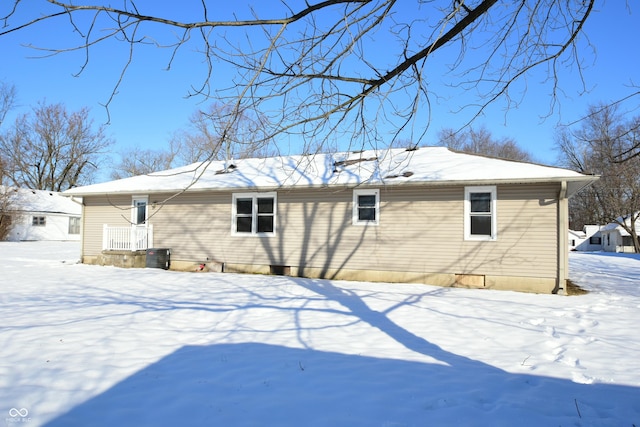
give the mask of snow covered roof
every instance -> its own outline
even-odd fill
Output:
[[[299,187],[353,186],[362,185],[386,186],[414,184],[440,184],[471,183],[478,184],[522,182],[569,182],[569,195],[598,178],[565,169],[493,158],[456,152],[442,147],[424,147],[416,150],[398,149],[288,156],[265,158],[242,159],[230,162],[216,161],[197,163],[175,169],[66,190],[65,195],[125,194],[176,191],[253,189],[258,190]]]
[[[12,208],[24,212],[57,213],[62,214],[81,215],[82,209],[81,205],[71,200],[70,198],[62,196],[61,193],[41,190],[21,189],[2,187],[0,190],[4,193],[9,192],[13,193],[12,202]]]
[[[619,217],[615,220],[618,222],[612,222],[606,225],[602,229],[602,231],[607,232],[612,231],[617,229],[620,233],[620,235],[625,236],[630,236],[629,232],[623,228],[620,224],[624,221],[624,222],[629,228],[631,219],[629,215],[627,215],[623,217]],[[636,222],[635,226],[636,230],[636,233],[640,234],[640,223]],[[638,215],[637,211],[634,215]]]
[[[569,229],[569,234],[574,236],[577,238],[584,239],[586,238],[586,234],[585,232],[580,230],[581,231],[573,230]]]

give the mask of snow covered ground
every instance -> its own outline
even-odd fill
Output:
[[[168,272],[154,269],[123,269],[76,264],[78,243],[1,243],[0,250],[0,422],[10,426],[379,426],[383,427],[447,425],[506,426],[640,426],[640,260],[638,256],[571,253],[571,278],[591,293],[569,297],[508,292],[441,288],[422,285],[360,283],[249,275]]]

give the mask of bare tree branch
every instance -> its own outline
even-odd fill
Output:
[[[9,112],[16,106],[17,98],[17,91],[14,85],[3,82],[0,82],[0,131],[2,128],[2,126]]]
[[[153,13],[154,5],[146,5],[145,12],[126,0],[120,8],[95,0],[80,5],[64,0],[42,0],[51,12],[41,15],[23,0],[15,0],[2,14],[5,25],[0,37],[47,21],[57,23],[61,15],[68,18],[68,27],[81,37],[78,45],[45,49],[51,55],[81,49],[86,55],[79,72],[84,73],[95,45],[115,39],[127,46],[127,56],[105,106],[109,108],[135,58],[136,46],[147,45],[170,48],[166,68],[171,69],[178,52],[188,44],[194,45],[203,58],[204,77],[199,84],[190,84],[192,96],[213,97],[226,105],[233,105],[236,114],[246,110],[259,111],[268,119],[265,140],[292,134],[299,135],[306,145],[305,150],[343,137],[357,148],[406,137],[420,139],[429,127],[433,96],[441,96],[442,76],[448,87],[477,95],[477,101],[465,106],[472,109],[472,119],[483,113],[488,106],[500,99],[517,106],[509,91],[535,69],[545,69],[550,83],[550,107],[552,111],[560,84],[557,69],[571,63],[581,76],[581,56],[577,44],[596,1],[528,0],[501,2],[494,0],[400,2],[396,0],[329,0],[301,3],[285,0],[267,12],[251,9],[248,17],[229,19],[205,0],[196,1],[195,13],[182,20]],[[432,75],[442,50],[457,58],[447,76]],[[216,79],[220,64],[231,64],[237,71],[235,78],[222,86]],[[178,29],[180,33],[169,38],[163,28]],[[18,10],[31,17],[18,23]],[[381,138],[382,126],[390,133]]]
[[[29,114],[24,114],[17,118],[15,124],[7,133],[0,136],[0,160],[4,167],[4,174],[13,186],[40,190],[61,191],[80,185],[89,183],[103,150],[112,143],[105,135],[103,126],[94,132],[88,109],[84,108],[75,112],[68,112],[62,103],[49,105],[41,103]]]
[[[583,173],[599,174],[602,178],[571,201],[571,215],[580,227],[587,223],[604,224],[616,222],[631,234],[636,252],[640,252],[640,244],[635,232],[635,226],[640,210],[640,156],[633,156],[622,162],[618,161],[620,153],[629,152],[638,142],[640,117],[629,120],[617,112],[616,106],[608,105],[591,106],[581,127],[572,133],[566,128],[561,129],[557,145],[563,157],[565,165]]]

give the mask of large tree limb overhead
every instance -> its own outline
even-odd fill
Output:
[[[412,138],[417,144],[429,125],[433,97],[451,99],[449,109],[471,109],[471,119],[500,98],[512,103],[510,89],[533,69],[543,69],[549,80],[549,98],[552,106],[559,84],[558,61],[569,62],[580,72],[582,52],[576,46],[595,1],[537,0],[438,0],[428,1],[366,0],[327,0],[312,3],[286,0],[263,11],[250,10],[247,14],[229,19],[205,0],[193,1],[189,10],[200,11],[197,15],[181,16],[176,8],[175,17],[154,12],[155,3],[141,4],[127,0],[118,8],[99,0],[88,1],[81,5],[61,0],[40,0],[47,8],[29,3],[29,15],[25,0],[16,0],[11,6],[0,10],[5,26],[0,31],[0,37],[65,16],[70,19],[55,22],[76,32],[81,38],[77,45],[48,49],[53,54],[76,50],[86,52],[85,66],[94,45],[110,40],[118,40],[128,47],[126,59],[107,104],[109,106],[135,57],[135,46],[146,44],[172,48],[167,65],[175,61],[177,51],[188,44],[194,45],[204,58],[204,77],[191,94],[213,97],[234,107],[236,113],[250,108],[264,114],[270,124],[266,138],[275,138],[282,133],[296,133],[309,144],[346,135],[359,147],[398,137]],[[220,63],[232,64],[238,75],[223,88],[213,86]],[[468,96],[473,92],[477,100],[458,106],[455,90]],[[179,29],[183,33],[168,41],[163,28]],[[391,136],[382,137],[378,134],[383,127],[391,130]],[[442,73],[443,64],[450,67],[448,73]],[[242,4],[237,2],[231,7],[240,9]]]

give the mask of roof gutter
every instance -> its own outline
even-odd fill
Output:
[[[84,205],[83,201],[79,200],[77,200],[75,195],[67,195],[60,193],[65,197],[67,197],[73,202],[80,205],[80,206],[84,206]]]
[[[581,182],[585,184],[570,192],[566,189],[569,197],[592,184],[600,178],[599,176],[583,175],[585,176],[571,177],[527,178],[515,179],[465,180],[417,181],[418,180],[399,181],[404,178],[391,178],[383,181],[354,183],[331,183],[296,185],[247,186],[241,187],[232,186],[224,187],[193,188],[183,189],[135,189],[109,192],[99,191],[80,192],[73,194],[62,194],[68,197],[81,196],[121,195],[142,194],[160,194],[184,192],[193,193],[215,191],[219,192],[224,191],[236,192],[241,191],[268,191],[304,189],[335,188],[348,189],[362,187],[393,187],[416,186],[454,186],[516,184],[534,184],[565,183]]]

